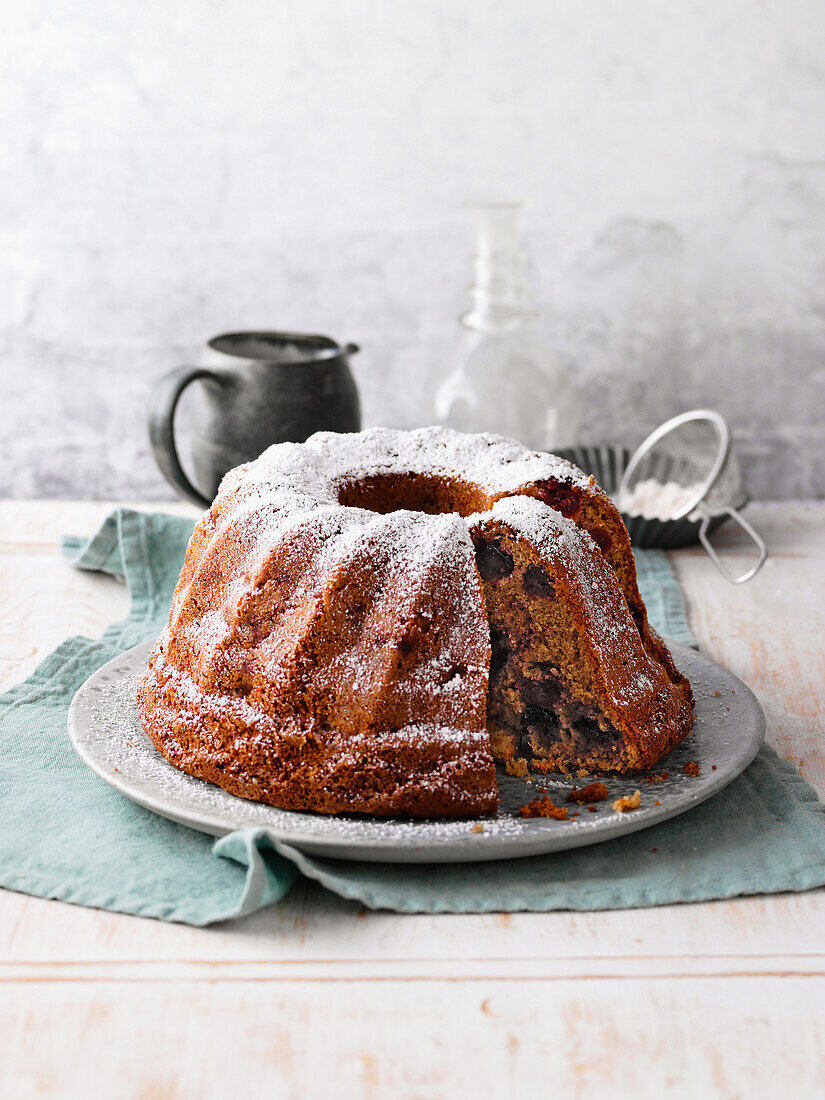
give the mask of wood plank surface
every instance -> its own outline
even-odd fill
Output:
[[[296,982],[220,982],[213,985],[98,985],[30,984],[16,991],[12,1011],[0,1010],[6,1096],[162,1100],[208,1096],[241,1097],[440,1100],[445,1097],[478,1100],[539,1096],[582,1097],[731,1097],[822,1096],[825,1085],[825,1054],[813,1021],[820,1008],[815,987],[803,978],[705,979],[679,983],[667,975],[655,980],[635,981],[404,983]]]
[[[825,1096],[825,891],[623,912],[421,916],[374,913],[303,882],[279,905],[239,921],[203,930],[112,914],[0,890],[0,1097],[206,1097],[264,1092],[274,1096],[454,1097],[519,1095],[550,1087],[575,1097],[607,1088],[612,1096],[776,1096],[779,1087]],[[825,662],[819,624],[825,620],[825,505],[753,505],[748,514],[765,536],[773,555],[759,577],[741,588],[727,585],[700,550],[681,551],[673,559],[689,599],[692,624],[706,651],[750,683],[767,710],[770,741],[825,795]],[[95,636],[128,607],[126,588],[113,580],[69,570],[58,556],[61,533],[89,534],[113,505],[0,501],[0,689],[24,677],[62,639],[77,632]],[[719,533],[724,552],[744,562],[742,542],[733,530]],[[196,515],[188,506],[163,505],[164,510]]]

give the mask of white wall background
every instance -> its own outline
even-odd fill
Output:
[[[142,414],[152,380],[195,354],[201,338],[233,327],[258,326],[323,332],[363,344],[356,364],[367,422],[411,426],[431,421],[432,389],[447,367],[469,272],[470,234],[460,199],[486,190],[533,200],[525,227],[547,334],[571,359],[586,401],[584,437],[632,441],[681,408],[711,403],[731,419],[750,486],[759,497],[821,495],[825,477],[825,15],[822,0],[299,0],[0,0],[0,491],[6,494],[159,498],[168,493],[148,454]]]

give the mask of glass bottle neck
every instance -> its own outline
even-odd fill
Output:
[[[522,202],[473,202],[466,204],[474,213],[476,226],[476,252],[474,260],[474,283],[469,287],[473,308],[458,319],[464,328],[476,331],[510,331],[521,328],[535,320],[539,313],[531,307],[528,281],[526,277],[526,254],[518,247],[518,220]]]

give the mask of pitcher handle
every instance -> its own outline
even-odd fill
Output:
[[[212,503],[192,484],[184,471],[179,459],[174,436],[174,417],[179,400],[184,390],[190,383],[202,379],[210,379],[220,383],[220,378],[212,371],[202,367],[183,366],[168,373],[157,382],[152,393],[148,418],[149,437],[154,458],[161,472],[169,484],[180,494],[200,507],[208,509]]]

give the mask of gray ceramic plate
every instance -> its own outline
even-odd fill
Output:
[[[608,780],[609,798],[593,813],[577,805],[568,806],[580,815],[567,821],[521,818],[518,809],[545,790],[558,805],[576,782],[566,778],[541,777],[528,782],[499,773],[501,805],[496,817],[443,821],[319,815],[281,810],[233,796],[213,785],[179,772],[164,760],[142,731],[135,707],[136,682],[146,663],[151,643],[141,644],[104,665],[78,690],[69,712],[69,733],[75,749],[88,766],[113,787],[149,810],[216,837],[237,829],[258,828],[307,853],[325,857],[388,862],[453,862],[512,858],[561,850],[603,841],[641,829],[688,811],[724,787],[749,765],[763,741],[766,720],[757,699],[740,680],[712,660],[676,643],[670,643],[675,659],[692,684],[696,698],[695,734],[656,767],[656,773],[669,772],[668,779],[648,785],[644,776]],[[639,809],[622,815],[612,810],[611,801],[640,788],[643,800]],[[682,769],[688,760],[700,763],[700,776],[691,779]]]

